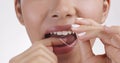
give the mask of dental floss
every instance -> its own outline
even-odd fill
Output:
[[[59,39],[60,41],[69,47],[73,47],[71,46],[65,42],[65,41],[60,38]]]
[[[60,41],[69,47],[73,47],[71,46],[64,41],[63,39],[59,38]],[[77,28],[81,26],[77,24],[72,24],[72,28]],[[77,37],[80,36],[82,36],[86,34],[86,32],[82,32],[84,33],[79,33]],[[84,19],[82,18],[77,18],[80,19]]]

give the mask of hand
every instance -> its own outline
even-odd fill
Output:
[[[120,26],[114,26],[110,27],[105,27],[104,30],[106,34],[102,34],[98,36],[102,39],[101,40],[105,45],[105,47],[106,53],[109,59],[111,59],[112,63],[120,63],[120,59],[119,61],[120,55]]]
[[[73,31],[77,33],[79,44],[80,42],[80,47],[82,51],[81,54],[82,52],[82,58],[85,60],[81,60],[84,62],[82,63],[100,63],[98,62],[103,63],[120,63],[120,59],[119,61],[120,55],[120,26],[115,26],[109,27],[103,26],[99,24],[93,20],[89,19],[77,19],[75,23],[80,25],[80,27],[76,28],[72,28]],[[102,56],[98,55],[100,56],[95,56],[92,51],[92,48],[90,44],[90,40],[95,38],[97,38],[101,39],[101,40],[105,46],[106,56],[104,55],[105,56],[100,55]],[[81,34],[79,37],[79,33],[83,33],[81,32],[86,32],[86,34],[81,36]],[[103,62],[100,61],[102,60]],[[85,62],[86,61],[88,62]]]
[[[19,55],[15,57],[11,60],[10,59],[10,63],[57,63],[57,59],[56,55],[52,52],[52,46],[51,48],[52,43],[50,42],[57,41],[59,40],[52,38],[47,38],[49,39],[45,39],[40,41],[35,42],[28,50]]]

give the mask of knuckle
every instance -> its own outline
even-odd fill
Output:
[[[24,63],[36,63],[39,59],[43,58],[39,55],[38,55],[36,56],[35,56],[31,58],[30,58]]]
[[[31,46],[33,47],[40,47],[40,49],[43,45],[40,43],[36,43]]]
[[[37,49],[39,50],[35,52],[39,53],[39,55],[43,55],[43,53],[46,53],[41,49]]]

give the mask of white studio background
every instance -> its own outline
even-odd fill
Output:
[[[0,0],[0,63],[9,63],[9,59],[13,57],[18,54],[19,54],[25,50],[30,47],[31,44],[27,35],[25,28],[21,25],[19,23],[16,17],[14,9],[14,0]],[[120,3],[119,5],[120,0],[112,0],[111,2],[111,6],[109,15],[107,20],[105,24],[110,25],[120,25],[120,7],[119,9]],[[104,53],[103,45],[100,42],[96,42],[94,47],[93,49],[96,54],[99,54]],[[97,41],[99,41],[98,39]]]

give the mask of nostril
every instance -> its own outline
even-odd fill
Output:
[[[56,15],[51,16],[54,18],[58,18],[60,16]],[[71,17],[73,15],[67,14],[66,17]]]
[[[55,18],[59,16],[58,15],[54,15],[51,17]]]
[[[67,14],[66,17],[71,17],[73,15]]]

